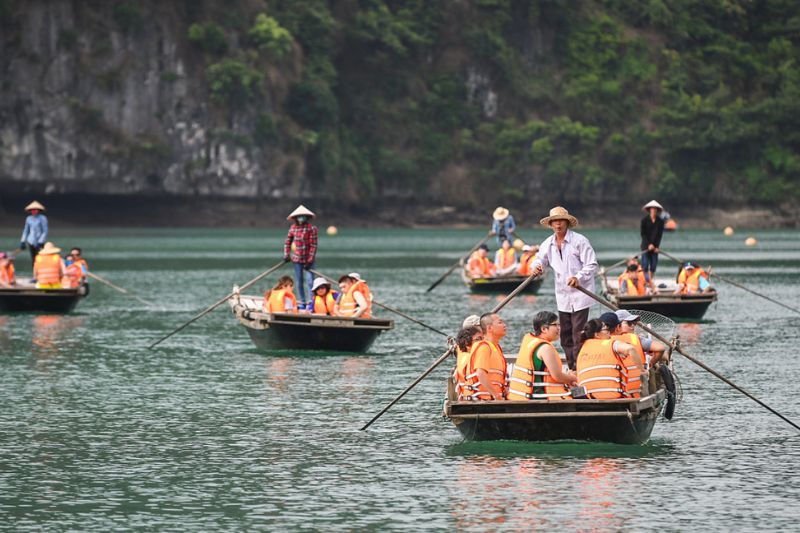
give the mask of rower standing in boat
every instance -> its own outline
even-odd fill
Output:
[[[300,204],[286,219],[294,221],[288,232],[284,247],[284,258],[291,261],[294,265],[295,283],[298,293],[298,307],[300,311],[310,310],[313,305],[313,297],[311,290],[313,276],[310,270],[314,268],[315,258],[318,242],[318,228],[309,222],[314,218],[315,214],[304,206]]]
[[[497,239],[498,245],[502,246],[504,240],[510,240],[516,229],[516,225],[514,219],[509,210],[503,207],[497,207],[493,213],[493,223],[491,233],[492,235],[496,235]]]
[[[643,206],[643,210],[648,214],[641,220],[640,227],[641,243],[640,250],[648,250],[642,254],[642,268],[644,272],[645,279],[650,286],[653,293],[657,292],[654,282],[654,278],[658,262],[658,253],[664,230],[665,225],[665,221],[662,217],[663,207],[657,201],[653,200]]]
[[[28,214],[20,241],[19,249],[24,250],[27,246],[29,249],[32,263],[39,252],[46,243],[49,229],[48,222],[45,212],[45,207],[37,201],[33,201],[24,209]]]
[[[569,368],[575,371],[577,355],[581,347],[581,333],[588,319],[589,310],[593,303],[592,298],[573,288],[580,286],[592,292],[595,291],[594,279],[598,266],[594,250],[586,237],[570,229],[578,225],[578,220],[563,207],[557,206],[550,210],[550,215],[540,220],[541,225],[551,227],[554,234],[543,241],[532,264],[532,272],[538,275],[542,274],[545,267],[550,266],[555,274],[555,292],[561,328],[560,341],[566,356]]]

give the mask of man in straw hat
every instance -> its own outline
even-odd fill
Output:
[[[579,285],[593,292],[595,291],[594,276],[598,269],[595,253],[588,239],[584,236],[570,229],[578,225],[578,220],[563,207],[557,206],[550,210],[549,216],[541,219],[540,223],[551,228],[554,234],[543,241],[536,256],[531,265],[531,271],[535,274],[541,274],[546,266],[550,266],[555,274],[555,292],[561,330],[560,341],[570,369],[575,370],[577,356],[581,346],[580,335],[588,319],[589,309],[593,303],[593,299],[573,288]]]
[[[47,240],[48,230],[48,223],[47,218],[44,214],[45,208],[42,204],[37,201],[32,201],[24,210],[28,214],[20,241],[19,248],[23,250],[28,247],[30,252],[31,260],[34,261],[39,251]]]
[[[66,273],[64,261],[60,256],[61,249],[57,247],[48,241],[39,251],[34,261],[33,274],[37,288],[62,288],[62,279]]]
[[[665,221],[662,217],[663,207],[657,201],[653,200],[643,206],[643,210],[647,213],[641,221],[640,225],[641,243],[640,250],[648,250],[641,255],[641,263],[645,278],[653,292],[657,292],[653,280],[658,262],[658,253],[665,226]]]
[[[294,263],[295,281],[298,297],[298,307],[300,311],[311,311],[313,304],[313,297],[311,290],[313,276],[310,270],[314,268],[314,264],[318,241],[318,228],[309,222],[314,218],[315,214],[304,206],[300,204],[286,219],[293,221],[284,244],[284,258]]]
[[[511,241],[511,237],[515,231],[516,227],[515,222],[508,209],[501,207],[497,207],[493,213],[493,222],[491,234],[497,236],[498,245],[502,245],[503,241],[507,240]]]

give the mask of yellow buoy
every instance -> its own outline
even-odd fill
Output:
[[[326,231],[327,235],[332,236],[334,236],[338,234],[338,230],[336,226],[330,225],[332,226],[328,226]]]
[[[522,248],[525,244],[525,242],[518,238],[513,241],[513,247],[517,250],[521,250]]]
[[[734,229],[730,226],[726,226],[728,227],[725,227],[723,232],[725,236],[732,236],[734,233]]]
[[[758,243],[757,242],[756,238],[752,237],[748,237],[745,241],[745,245],[748,246],[754,246]]]

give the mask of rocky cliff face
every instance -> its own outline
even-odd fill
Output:
[[[4,191],[44,191],[48,193],[90,192],[107,194],[162,193],[239,196],[259,194],[283,195],[291,191],[290,179],[300,172],[303,160],[286,156],[268,142],[256,147],[239,139],[253,130],[252,114],[235,110],[222,112],[210,105],[203,77],[203,64],[187,41],[187,14],[179,2],[142,2],[126,4],[58,0],[5,2],[0,43],[0,69],[3,81],[0,96],[0,178]],[[260,104],[267,106],[283,96],[277,83]],[[284,169],[291,161],[295,174],[289,177]]]

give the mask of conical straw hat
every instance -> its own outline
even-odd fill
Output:
[[[566,208],[560,206],[556,206],[550,210],[549,216],[541,219],[540,222],[541,225],[549,227],[550,222],[554,220],[567,220],[570,228],[578,225],[578,221],[577,218],[569,214]]]
[[[33,210],[33,209],[37,209],[41,211],[45,211],[46,209],[45,208],[42,204],[37,201],[34,201],[24,208],[26,212]]]
[[[61,252],[61,249],[57,247],[51,242],[47,242],[42,249],[38,252],[40,255],[44,255],[57,254]]]
[[[287,217],[287,220],[291,220],[293,218],[300,216],[307,216],[312,218],[315,217],[315,214],[304,206],[300,205]]]
[[[648,209],[654,207],[658,209],[663,211],[663,206],[655,200],[651,200],[651,201],[644,205],[642,209],[645,211],[648,211]]]

